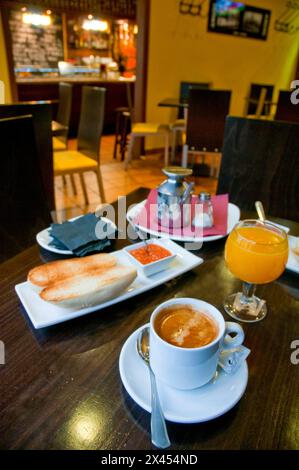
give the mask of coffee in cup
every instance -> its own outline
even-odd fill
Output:
[[[214,341],[218,334],[218,327],[216,322],[211,316],[196,309],[190,305],[186,304],[176,304],[162,309],[156,317],[154,323],[154,327],[158,335],[165,341],[175,346],[185,348],[195,348],[204,346]]]

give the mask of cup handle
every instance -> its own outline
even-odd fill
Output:
[[[232,322],[225,322],[226,327],[222,346],[222,349],[231,349],[237,347],[239,347],[243,343],[245,336],[243,329],[238,323]],[[230,336],[230,333],[234,333],[237,335],[233,337],[231,336]]]

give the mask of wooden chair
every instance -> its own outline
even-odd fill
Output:
[[[291,101],[291,97],[292,91],[286,91],[280,90],[278,100],[275,116],[275,120],[278,120],[292,122],[299,122],[299,104],[293,104]]]
[[[38,157],[32,116],[21,116],[12,118],[0,119],[1,158],[0,163],[0,262],[17,254],[35,243],[35,237],[38,232],[48,226],[51,222],[50,212],[38,162]]]
[[[245,116],[256,116],[257,114],[259,104],[261,99],[261,95],[262,89],[267,89],[266,94],[261,112],[259,110],[259,115],[258,117],[262,116],[266,116],[270,115],[271,111],[271,104],[269,105],[272,101],[274,90],[274,86],[267,84],[258,84],[252,83],[250,87],[249,95],[246,99],[247,103],[246,102]]]
[[[69,83],[59,82],[59,101],[58,110],[56,118],[56,121],[52,121],[53,147],[54,151],[59,150],[65,150],[67,147],[68,132],[69,128],[71,112],[72,102],[72,90],[73,86]]]
[[[254,202],[259,199],[263,202],[266,213],[270,215],[299,221],[299,206],[298,202],[299,186],[299,167],[298,163],[299,147],[299,124],[279,121],[257,120],[235,117],[228,117],[226,121],[222,158],[217,193],[229,193],[230,201],[238,205],[245,210],[254,210]]]
[[[173,162],[175,159],[175,154],[177,139],[177,135],[186,132],[187,118],[188,108],[179,108],[178,113],[178,118],[171,124],[172,140],[172,148],[171,161]],[[180,84],[180,91],[179,95],[180,103],[188,103],[189,97],[189,92],[190,88],[206,89],[210,89],[212,85],[211,81],[206,83],[202,82],[188,82],[182,81]]]
[[[85,203],[88,204],[88,198],[87,191],[84,179],[84,172],[91,171],[96,174],[100,194],[102,202],[105,202],[105,196],[100,166],[100,144],[104,119],[105,95],[106,90],[103,88],[84,86],[82,89],[82,99],[80,119],[79,125],[77,150],[69,150],[54,152],[54,174],[64,176],[68,174],[71,176],[71,180],[74,192],[76,192],[75,183],[72,176],[78,172],[82,186]]]
[[[53,159],[51,126],[52,112],[52,106],[50,102],[24,102],[12,104],[0,105],[0,119],[3,118],[14,117],[26,115],[32,115],[35,139],[39,166],[42,177],[46,195],[47,203],[51,211],[55,211],[54,186]]]
[[[188,164],[188,157],[189,153],[195,154],[198,153],[204,156],[208,153],[213,157],[211,173],[216,172],[216,157],[219,156],[222,148],[225,123],[225,119],[229,112],[230,101],[231,97],[231,91],[223,90],[211,90],[195,89],[191,88],[189,92],[189,101],[186,136],[186,142],[183,147],[182,166],[187,168]]]
[[[128,166],[132,159],[134,145],[136,138],[139,138],[151,136],[156,136],[160,135],[164,137],[164,163],[167,167],[169,163],[169,136],[170,128],[168,124],[151,123],[141,122],[136,122],[135,119],[130,89],[127,85],[128,95],[128,104],[130,116],[131,124],[131,131],[129,144],[125,159],[125,170],[127,170]]]

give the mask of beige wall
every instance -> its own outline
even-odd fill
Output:
[[[2,20],[1,15],[1,10],[0,13],[0,80],[4,82],[5,90],[5,102],[9,103],[10,101],[11,103],[11,91],[9,77],[8,66],[7,62],[6,49],[4,39]]]
[[[243,115],[245,100],[251,82],[275,84],[276,97],[279,89],[287,89],[294,76],[298,52],[299,34],[293,35],[278,32],[274,30],[274,21],[281,15],[285,8],[286,0],[247,0],[249,5],[267,8],[272,11],[268,37],[266,41],[235,37],[221,34],[207,32],[207,19],[178,14],[178,0],[151,0],[149,52],[147,101],[147,121],[168,122],[175,117],[175,112],[165,109],[158,108],[157,103],[162,99],[168,97],[176,97],[179,93],[179,84],[181,80],[192,81],[212,82],[214,88],[232,89],[231,115]],[[162,146],[158,138],[148,141],[147,147]],[[205,3],[207,10],[209,2]]]

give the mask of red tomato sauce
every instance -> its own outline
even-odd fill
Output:
[[[136,258],[141,264],[145,265],[162,259],[171,256],[171,252],[164,248],[158,245],[154,244],[148,244],[147,246],[138,248],[130,251],[130,254]]]

